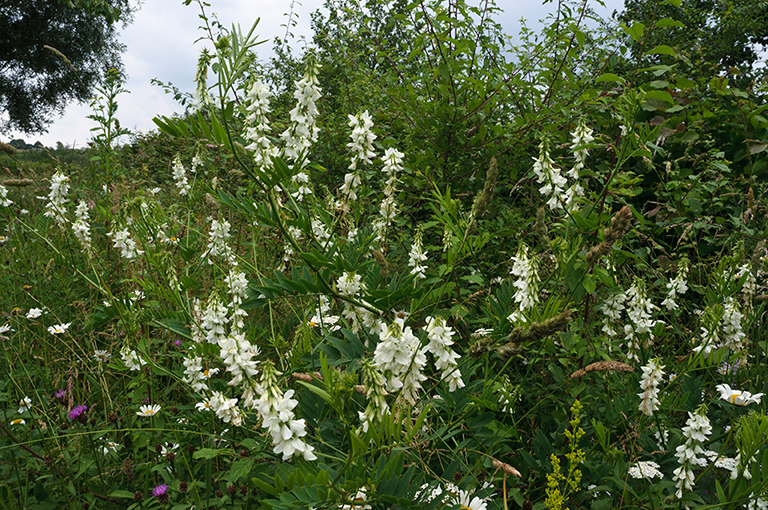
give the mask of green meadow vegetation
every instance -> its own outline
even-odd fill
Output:
[[[123,76],[109,70],[93,104],[94,135],[88,150],[19,151],[7,144],[0,145],[0,349],[0,509],[429,509],[768,509],[766,250],[768,123],[764,71],[751,60],[726,60],[685,36],[692,8],[680,0],[647,2],[656,8],[626,10],[618,26],[592,16],[588,3],[563,3],[538,33],[524,27],[513,41],[494,20],[498,9],[491,1],[344,1],[313,17],[314,38],[306,52],[279,45],[271,62],[256,60],[259,25],[224,27],[201,1],[201,35],[212,43],[200,56],[194,95],[177,95],[187,115],[156,118],[157,132],[131,135],[118,124]]]

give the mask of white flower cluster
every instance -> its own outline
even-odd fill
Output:
[[[21,414],[25,412],[30,410],[32,406],[32,401],[30,397],[26,396],[24,398],[19,401],[19,406],[18,413]]]
[[[82,199],[78,204],[75,211],[76,219],[72,226],[73,233],[85,250],[89,250],[91,247],[91,237],[89,221],[88,203]]]
[[[344,300],[342,314],[350,323],[350,329],[355,333],[361,330],[363,325],[369,328],[375,333],[379,326],[373,313],[362,306],[354,305]],[[336,287],[340,294],[352,298],[358,298],[358,295],[365,287],[362,281],[362,276],[355,273],[344,272],[341,277],[337,280]]]
[[[511,274],[517,277],[512,286],[516,289],[514,299],[518,309],[508,316],[508,320],[511,322],[525,321],[524,312],[534,306],[538,299],[538,288],[539,278],[537,272],[537,262],[535,258],[529,255],[529,250],[526,244],[521,243],[516,254],[513,258],[513,266],[511,270]]]
[[[519,397],[520,387],[512,385],[507,375],[502,375],[499,381],[494,384],[495,392],[497,395],[499,404],[503,412],[513,414],[515,409],[514,406]]]
[[[344,272],[341,277],[337,280],[337,284],[336,286],[339,293],[344,296],[352,297],[359,293],[362,288],[362,276],[355,273]]]
[[[282,262],[278,268],[278,271],[285,271],[289,262],[290,262],[294,252],[293,246],[287,239],[284,243]],[[298,243],[301,239],[303,235],[302,231],[298,227],[292,226],[288,226],[288,233],[294,241]]]
[[[373,142],[377,137],[372,131],[373,123],[372,118],[367,110],[357,115],[348,115],[349,121],[349,127],[353,129],[350,135],[351,140],[347,145],[353,154],[349,169],[353,171],[357,170],[360,163],[367,165],[371,165],[371,159],[376,156],[373,147]]]
[[[755,497],[754,493],[750,494],[750,495],[747,507],[747,510],[768,510],[768,500],[760,497]]]
[[[136,246],[136,242],[131,238],[129,229],[127,227],[118,231],[113,230],[107,234],[107,235],[113,238],[114,247],[120,251],[123,258],[130,260],[135,258],[144,253],[142,250],[138,250]]]
[[[412,268],[410,274],[415,275],[417,279],[422,279],[426,278],[425,272],[428,266],[422,264],[428,260],[427,253],[423,248],[422,242],[423,234],[422,230],[419,228],[416,233],[409,255],[408,266]]]
[[[689,262],[687,258],[683,258],[679,263],[676,277],[670,280],[666,285],[668,291],[668,295],[662,303],[669,311],[679,308],[675,300],[678,295],[682,295],[688,290],[687,281],[686,281],[689,270]]]
[[[724,304],[724,313],[721,322],[721,336],[724,346],[728,348],[739,356],[744,351],[747,337],[742,328],[742,321],[744,317],[739,308],[738,304],[734,298],[730,297]]]
[[[658,388],[658,384],[663,380],[664,374],[664,366],[658,358],[654,358],[648,362],[648,364],[642,367],[643,374],[641,378],[640,385],[643,391],[637,395],[642,399],[638,409],[644,414],[648,416],[652,416],[653,412],[659,409]]]
[[[7,197],[8,190],[4,186],[0,184],[0,206],[7,207],[9,207],[13,202],[9,199]]]
[[[272,164],[271,157],[279,154],[267,135],[270,129],[268,117],[270,110],[269,98],[270,90],[263,82],[256,80],[251,85],[246,94],[247,113],[245,123],[245,131],[244,138],[249,144],[245,147],[253,153],[257,167],[270,168]]]
[[[317,219],[312,219],[311,226],[312,232],[315,238],[323,249],[325,249],[329,242],[331,235],[326,225],[321,220]]]
[[[423,484],[414,496],[415,502],[420,500],[424,503],[430,503],[436,500],[444,504],[447,502],[447,507],[453,507],[458,506],[462,509],[473,510],[486,510],[488,502],[490,498],[482,498],[471,492],[461,489],[452,483],[447,483],[444,490],[441,485],[432,486],[428,484]],[[491,488],[491,485],[485,486],[483,488]]]
[[[312,189],[309,184],[309,176],[306,172],[302,171],[291,177],[291,181],[297,188],[295,192],[291,193],[291,195],[297,202],[302,202],[305,195],[312,195]]]
[[[571,133],[572,139],[571,149],[573,150],[575,165],[567,173],[568,177],[576,181],[565,191],[564,200],[565,207],[569,210],[573,210],[576,204],[575,199],[584,195],[584,189],[579,182],[580,176],[580,172],[585,166],[585,162],[589,152],[584,146],[589,144],[595,139],[592,135],[593,131],[585,125],[583,119],[579,121],[575,130]]]
[[[204,340],[212,344],[217,344],[225,338],[227,334],[227,324],[229,323],[228,310],[220,301],[219,299],[214,296],[209,299],[209,301],[204,311],[200,312],[199,307],[199,302],[195,302],[193,313],[195,320],[191,326],[193,340],[199,343]]]
[[[297,82],[294,96],[297,101],[296,106],[290,111],[291,125],[280,135],[285,144],[283,152],[285,158],[291,161],[295,161],[310,148],[317,139],[319,130],[316,124],[316,118],[319,113],[315,102],[320,98],[321,92],[317,75],[320,67],[313,61],[309,61],[302,79]]]
[[[66,212],[66,208],[65,204],[69,201],[66,197],[70,189],[69,178],[60,171],[57,171],[51,178],[51,184],[44,215],[51,218],[63,228],[66,224],[67,220],[65,216]]]
[[[278,373],[270,363],[265,363],[260,383],[263,390],[259,399],[254,404],[262,419],[262,426],[267,429],[272,437],[275,453],[282,454],[284,460],[288,460],[297,454],[301,454],[307,461],[315,460],[314,448],[302,439],[306,434],[306,424],[304,419],[296,419],[293,410],[299,402],[293,398],[294,390],[289,390],[284,394],[277,384]]]
[[[362,362],[362,380],[368,402],[364,411],[358,413],[361,424],[362,432],[367,432],[370,426],[376,427],[381,421],[384,415],[389,414],[390,410],[385,398],[385,381],[383,376],[372,361],[365,358]]]
[[[630,467],[628,473],[631,476],[636,479],[643,479],[663,478],[663,473],[658,469],[660,468],[659,464],[653,461],[640,461]]]
[[[338,323],[340,318],[338,315],[330,315],[329,313],[331,308],[329,298],[322,295],[318,297],[320,302],[314,314],[307,322],[308,326],[315,328],[324,328],[334,332],[342,328]]]
[[[186,195],[190,191],[191,187],[187,180],[186,171],[182,163],[180,154],[177,154],[174,160],[172,168],[172,175],[178,189],[180,195]]]
[[[234,398],[230,399],[220,392],[213,391],[211,397],[207,401],[212,409],[220,419],[226,423],[231,423],[235,426],[241,426],[244,416],[243,411],[237,407],[237,399]]]
[[[454,343],[451,338],[455,333],[450,326],[446,324],[445,319],[441,317],[426,317],[427,329],[429,342],[426,349],[434,355],[436,368],[442,372],[440,379],[448,383],[450,393],[465,386],[459,370],[457,361],[460,357],[450,346]]]
[[[243,384],[246,377],[250,378],[256,375],[258,362],[255,358],[260,354],[259,348],[249,342],[242,333],[233,332],[218,343],[220,350],[219,356],[227,367],[226,371],[232,375],[229,386],[239,386]]]
[[[616,322],[621,318],[621,313],[625,308],[624,304],[627,299],[627,295],[622,291],[609,295],[599,308],[603,313],[604,317],[602,331],[606,333],[609,337],[615,337],[617,333],[612,324]]]
[[[351,202],[357,199],[356,189],[363,183],[359,167],[361,163],[367,165],[371,165],[371,160],[375,155],[372,144],[376,136],[371,130],[373,122],[367,110],[357,115],[349,115],[349,125],[352,129],[351,140],[347,145],[353,153],[349,168],[351,172],[345,174],[344,182],[340,189],[341,199],[336,205],[343,212],[349,212]]]
[[[383,192],[384,198],[380,205],[380,214],[381,218],[375,221],[373,227],[377,234],[377,240],[383,241],[386,235],[386,230],[397,215],[398,210],[394,195],[397,181],[398,183],[397,174],[403,170],[402,162],[404,154],[393,148],[386,149],[383,157],[384,167],[382,171],[386,174],[387,178]]]
[[[147,362],[140,357],[139,356],[136,351],[124,346],[120,352],[121,358],[127,367],[132,371],[136,371],[140,370],[142,366]]]
[[[399,399],[411,404],[415,404],[417,394],[421,387],[421,382],[426,380],[423,370],[427,360],[426,356],[427,348],[422,346],[420,341],[412,331],[410,327],[404,324],[405,319],[397,317],[392,324],[383,326],[379,334],[380,340],[376,347],[373,358],[377,368],[384,375],[387,392],[400,391]]]
[[[234,256],[227,243],[231,236],[230,231],[231,226],[228,221],[224,220],[220,221],[213,219],[211,223],[211,227],[209,231],[209,241],[206,250],[202,256],[210,264],[214,264],[214,257],[223,256],[229,263],[235,263]]]
[[[693,413],[688,412],[689,418],[682,430],[685,443],[677,447],[675,455],[680,465],[673,473],[673,480],[676,484],[676,498],[682,498],[684,489],[688,491],[692,490],[695,477],[693,471],[694,466],[699,467],[706,466],[707,462],[706,457],[699,457],[704,454],[701,444],[711,432],[712,428],[706,414],[706,407],[702,406]]]
[[[642,346],[648,346],[653,341],[654,337],[652,330],[654,326],[662,321],[652,319],[652,312],[655,307],[647,296],[645,284],[641,279],[635,278],[633,284],[626,293],[629,304],[627,311],[629,323],[624,326],[625,339],[627,342],[628,359],[638,360],[637,353],[641,346],[641,340],[643,341]]]
[[[742,290],[748,299],[751,299],[756,294],[757,290],[757,280],[751,270],[750,264],[745,264],[741,266],[736,274],[736,278],[740,279],[746,275]]]
[[[701,328],[701,340],[697,346],[692,349],[695,353],[700,353],[706,358],[713,350],[724,347],[729,349],[737,356],[742,356],[746,347],[747,336],[742,327],[743,314],[740,310],[737,301],[730,296],[722,306],[722,314],[716,307],[709,309],[703,314],[705,323]]]
[[[539,189],[540,195],[549,196],[547,204],[551,210],[563,209],[566,198],[564,188],[567,184],[567,180],[561,175],[560,171],[555,165],[549,155],[549,147],[546,139],[539,144],[539,157],[534,159],[533,171],[536,177],[538,183],[542,185]]]
[[[231,324],[232,328],[239,331],[244,327],[244,319],[248,313],[240,307],[247,296],[248,281],[246,275],[236,267],[232,267],[229,271],[225,279],[230,294]]]
[[[208,389],[208,381],[219,372],[219,368],[203,369],[202,364],[202,359],[198,356],[192,356],[184,359],[183,364],[185,368],[183,380],[191,386],[196,392],[203,392]]]

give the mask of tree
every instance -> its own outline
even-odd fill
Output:
[[[760,0],[704,0],[668,1],[625,0],[625,10],[617,16],[619,20],[629,25],[640,21],[646,29],[639,43],[632,46],[634,57],[659,45],[664,45],[674,48],[688,63],[686,71],[705,80],[727,73],[741,86],[745,86],[764,75],[763,66],[758,66],[761,50],[768,46],[768,4]]]
[[[52,122],[54,114],[61,114],[68,103],[88,99],[109,68],[121,69],[120,54],[124,48],[117,40],[116,22],[127,23],[133,9],[127,0],[0,0],[0,109],[7,111],[7,118],[0,119],[0,128],[20,130],[27,133],[42,132]]]

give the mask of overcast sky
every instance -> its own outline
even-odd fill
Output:
[[[165,83],[171,82],[183,92],[193,92],[197,59],[204,42],[194,42],[203,34],[198,28],[201,24],[199,7],[195,1],[184,7],[182,0],[145,0],[134,16],[134,22],[122,31],[121,40],[126,46],[123,60],[128,80],[124,87],[131,93],[119,95],[117,117],[123,127],[133,131],[147,132],[155,128],[152,117],[159,115],[169,116],[184,110],[161,88],[150,83],[154,77]],[[261,60],[268,59],[272,54],[272,39],[284,36],[290,0],[209,0],[208,15],[215,12],[222,25],[229,27],[235,22],[247,31],[256,18],[261,18],[256,33],[268,42],[255,48]],[[90,129],[97,125],[85,116],[92,113],[89,105],[72,103],[67,109],[65,115],[54,122],[46,134],[3,133],[0,137],[4,142],[14,138],[22,138],[29,143],[39,141],[49,147],[55,147],[58,140],[68,146],[84,146],[91,137]],[[535,21],[546,17],[548,13],[556,8],[557,1],[542,6],[541,0],[497,0],[497,6],[505,10],[499,20],[508,35],[518,33],[520,17],[529,20],[528,26],[532,28],[539,26]],[[294,3],[297,26],[292,30],[297,40],[301,36],[311,39],[310,14],[323,6],[323,0],[301,0]],[[601,15],[609,16],[612,11],[623,6],[622,0],[606,0],[606,7],[602,8],[595,2],[595,7]]]

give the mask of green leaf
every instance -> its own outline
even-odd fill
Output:
[[[760,153],[764,151],[768,148],[768,143],[762,141],[752,140],[745,140],[748,146],[748,150],[750,154]]]
[[[643,37],[645,25],[640,22],[634,22],[631,27],[625,24],[620,25],[624,32],[628,35],[635,41],[639,43]]]
[[[679,8],[680,7],[681,7],[682,0],[667,0],[661,5],[666,4],[672,5]]]
[[[592,295],[596,288],[596,281],[592,275],[588,274],[583,277],[582,284],[587,294]]]
[[[176,320],[169,319],[159,320],[160,319],[151,321],[153,324],[160,327],[173,332],[185,338],[191,339],[191,333],[189,328],[185,324],[181,322]]]
[[[253,466],[254,459],[248,458],[244,458],[246,459],[241,459],[234,462],[229,470],[223,477],[223,478],[232,482],[236,482],[243,477],[249,474]]]
[[[259,478],[253,478],[252,481],[256,486],[266,493],[272,496],[277,496],[278,492],[274,484]]]
[[[764,452],[761,465],[761,474],[763,482],[764,484],[767,479],[768,481],[768,450],[767,448]]]
[[[125,490],[115,490],[109,494],[110,499],[111,498],[122,498],[133,499],[134,497],[134,492],[132,492]]]
[[[615,82],[623,84],[627,82],[625,79],[615,74],[611,73],[604,73],[596,79],[596,83],[607,82]]]
[[[665,54],[669,55],[674,56],[676,55],[673,49],[670,47],[666,45],[658,45],[652,49],[647,52],[647,54]]]
[[[330,404],[332,404],[333,400],[329,393],[325,390],[317,386],[304,381],[298,380],[297,382],[319,396],[325,401]]]
[[[656,27],[660,28],[669,27],[674,27],[685,28],[685,25],[680,21],[669,18],[662,18],[655,23]]]
[[[203,448],[204,449],[196,450],[193,454],[193,459],[210,459],[219,456],[230,455],[234,454],[234,450],[227,448],[223,449]]]
[[[408,433],[405,442],[410,443],[415,438],[416,434],[420,432],[422,428],[422,425],[427,416],[429,410],[431,409],[431,405],[426,405],[419,416],[409,432]]]

